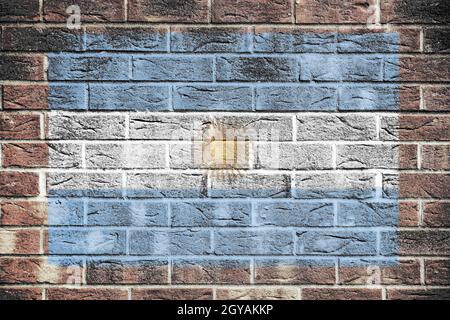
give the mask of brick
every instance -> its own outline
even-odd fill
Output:
[[[133,300],[213,300],[213,288],[191,288],[187,289],[179,288],[167,288],[145,289],[134,289],[133,287],[132,292],[132,296],[131,296]]]
[[[175,202],[171,203],[171,226],[176,227],[226,227],[251,226],[251,204],[249,203],[226,201],[228,202],[196,201],[185,201],[183,202]]]
[[[320,202],[309,202],[307,203],[297,202],[277,201],[275,202],[263,202],[255,204],[254,213],[254,225],[261,226],[280,226],[287,227],[291,226],[300,227],[321,227],[332,226],[334,223],[334,212],[332,203]]]
[[[191,23],[208,23],[208,0],[177,0],[169,2],[162,0],[130,0],[128,3],[128,21],[145,22],[167,22],[180,23],[184,22]]]
[[[297,115],[296,119],[297,123],[297,139],[303,141],[318,141],[322,140],[326,141],[341,140],[349,141],[374,140],[376,137],[376,130],[375,119],[373,116],[359,115],[310,115]]]
[[[61,284],[69,284],[73,277],[75,270],[80,270],[82,267],[82,261],[80,260],[69,258],[32,258],[28,257],[24,258],[0,258],[0,266],[2,267],[0,273],[0,283],[5,284],[38,284],[42,283]]]
[[[29,201],[2,201],[0,204],[2,214],[0,218],[0,225],[5,226],[24,226],[45,225],[47,218],[47,207],[45,202]]]
[[[137,255],[204,255],[210,253],[210,231],[202,229],[172,229],[170,230],[135,230],[130,232],[129,244],[130,248],[130,254]],[[146,239],[146,241],[142,241],[142,239]]]
[[[400,35],[395,32],[369,32],[365,33],[361,32],[346,32],[337,34],[337,51],[344,53],[380,53],[384,52],[389,53],[398,53],[400,48]]]
[[[87,91],[88,86],[84,84],[58,84],[50,83],[48,91],[48,108],[54,110],[86,110],[88,106],[87,105],[88,94]]]
[[[40,124],[39,115],[31,115],[8,113],[2,113],[0,116],[0,137],[5,140],[12,139],[40,139]]]
[[[400,98],[399,102],[400,110],[419,110],[420,108],[420,90],[419,86],[412,86],[402,85],[400,86],[400,90],[399,92]]]
[[[347,231],[296,231],[296,254],[305,255],[335,255],[344,256],[351,255],[373,255],[377,252],[376,243],[376,235],[374,232],[366,231]]]
[[[384,77],[386,81],[420,82],[441,82],[450,81],[450,57],[416,56],[402,56],[385,60],[385,75]]]
[[[46,213],[48,217],[48,225],[53,226],[80,226],[84,225],[84,204],[82,199],[70,198],[62,199],[64,198],[53,198],[47,200],[47,209]]]
[[[44,76],[45,72],[44,67],[44,55],[22,55],[4,55],[0,56],[0,80],[44,80]]]
[[[1,287],[0,290],[0,300],[41,300],[42,298],[42,289],[40,288],[22,288],[24,287],[19,288]]]
[[[290,196],[290,178],[288,175],[272,174],[243,174],[234,179],[223,179],[219,177],[212,177],[211,182],[211,186],[209,192],[209,196],[213,198],[240,198],[244,197],[261,198],[285,198]]]
[[[445,141],[450,140],[450,117],[442,115],[436,116],[426,116],[404,115],[398,116],[381,116],[380,139],[383,140],[420,141]]]
[[[11,230],[2,228],[0,231],[0,254],[10,254],[31,255],[40,254],[40,231],[35,229],[17,229]]]
[[[330,55],[308,54],[300,55],[300,80],[305,81],[362,81],[382,81],[382,72],[381,74],[383,59],[381,56],[368,56],[346,55]]]
[[[7,0],[3,0],[0,4],[0,22],[30,22],[39,20],[40,2],[39,0],[19,0],[12,2]]]
[[[224,230],[214,230],[214,243],[215,245],[214,254],[219,255],[288,255],[293,253],[293,241],[292,232],[289,230],[256,230],[234,229],[228,229]]]
[[[399,187],[400,183],[399,176],[398,174],[382,174],[382,192],[383,198],[398,199],[400,196],[399,191],[400,193],[400,189]]]
[[[127,175],[127,195],[130,197],[168,198],[193,198],[204,197],[206,193],[205,187],[205,178],[202,174],[168,173],[131,173]]]
[[[280,141],[288,141],[292,139],[292,121],[290,117],[284,116],[273,116],[269,117],[259,116],[249,116],[245,115],[237,116],[217,116],[212,117],[202,116],[180,115],[173,116],[171,115],[130,115],[130,138],[134,140],[139,140],[143,139],[150,140],[202,140],[202,132],[208,139],[208,130],[217,128],[225,131],[239,140],[250,139],[261,141],[273,140]]]
[[[292,2],[288,0],[278,0],[274,1],[262,0],[217,0],[212,3],[212,21],[215,23],[291,23],[293,19],[292,14]]]
[[[16,172],[0,172],[0,196],[17,196],[22,197],[33,196],[37,196],[39,193],[39,177],[36,173]]]
[[[450,283],[450,260],[446,259],[447,260],[425,260],[425,283],[428,285],[439,285],[448,286]]]
[[[399,178],[400,190],[400,197],[411,198],[433,198],[437,199],[450,197],[450,174],[438,174],[416,173],[402,173]]]
[[[126,289],[108,288],[61,288],[51,287],[46,289],[47,300],[128,300],[128,293]]]
[[[240,53],[249,52],[251,43],[250,32],[249,28],[219,27],[176,27],[171,28],[170,45],[171,52],[205,52],[209,53],[216,52],[236,52]]]
[[[47,192],[49,196],[76,197],[116,197],[122,195],[122,178],[120,173],[95,173],[87,172],[83,173],[75,172],[47,172]]]
[[[288,57],[263,57],[242,56],[238,57],[221,57],[217,58],[217,81],[242,81],[247,82],[251,81],[272,82],[291,82],[296,81],[296,77],[298,67],[294,58]]]
[[[91,51],[134,51],[157,52],[167,52],[167,43],[168,33],[166,28],[150,27],[103,27],[95,26],[95,27],[86,27],[86,50]]]
[[[447,231],[435,230],[414,230],[409,231],[381,232],[381,254],[386,255],[408,255],[423,256],[448,255],[450,248],[450,242]]]
[[[420,285],[420,264],[418,260],[385,260],[367,259],[363,260],[359,259],[340,259],[339,272],[339,276],[340,284],[349,285],[375,285],[379,284],[384,285]]]
[[[305,300],[382,300],[382,289],[354,288],[306,288],[302,290],[302,299]]]
[[[48,85],[32,84],[34,85],[3,85],[3,108],[6,110],[33,110],[48,109]]]
[[[138,55],[132,57],[132,76],[134,80],[161,81],[198,81],[213,81],[213,59],[210,57],[205,57],[199,56],[193,57],[171,56],[150,57],[146,56],[136,56]]]
[[[174,88],[173,103],[174,110],[181,111],[252,111],[252,88],[247,86],[223,85],[190,85],[188,86],[177,86]]]
[[[75,228],[77,229],[57,228],[56,227],[48,230],[48,253],[52,255],[58,255],[62,254],[69,255],[114,255],[125,254],[126,248],[126,235],[124,230],[106,229],[105,230],[99,229]]]
[[[108,169],[106,168],[119,169],[145,168],[150,169],[160,169],[165,168],[165,146],[162,144],[153,144],[135,143],[129,144],[108,143],[104,144],[86,144],[86,166],[89,168]]]
[[[211,259],[207,260],[193,259],[177,259],[173,261],[172,280],[172,284],[250,284],[250,260],[234,260]]]
[[[390,300],[450,300],[450,290],[447,288],[432,288],[428,289],[424,288],[418,289],[388,289],[387,294],[387,298]]]
[[[294,300],[298,299],[298,291],[294,288],[230,288],[218,288],[216,292],[216,298],[219,300]]]
[[[317,169],[330,169],[333,167],[332,158],[333,153],[331,145],[300,144],[282,143],[272,143],[270,144],[258,144],[256,148],[255,156],[255,162],[254,167],[256,168],[284,170],[285,169],[308,169],[312,170]]]
[[[400,214],[399,204],[394,202],[393,203],[375,202],[347,202],[338,204],[337,223],[338,226],[351,227],[397,227]]]
[[[419,211],[418,202],[402,201],[399,204],[400,213],[399,222],[399,226],[404,227],[413,227],[418,226],[419,220]]]
[[[428,202],[424,204],[423,220],[424,224],[428,227],[450,227],[450,222],[448,218],[448,215],[450,211],[450,202]]]
[[[296,22],[310,24],[319,23],[317,24],[326,23],[330,24],[341,23],[366,23],[368,20],[374,13],[375,0],[352,0],[343,2],[339,2],[332,0],[316,1],[318,0],[297,0],[296,5]]]
[[[81,19],[82,22],[117,22],[124,21],[125,15],[125,6],[123,1],[119,0],[112,0],[105,2],[100,2],[93,0],[81,0],[76,3],[80,7]],[[46,0],[43,7],[44,16],[44,20],[48,22],[65,22],[70,17],[72,13],[67,13],[66,9],[74,3],[69,0]]]
[[[434,86],[432,87],[423,87],[424,103],[424,108],[429,111],[450,111],[450,86]]]
[[[450,34],[450,28],[426,28],[424,34],[424,52],[442,53],[446,53],[450,52],[450,40],[449,42]]]
[[[421,165],[423,169],[434,170],[450,170],[450,145],[422,145],[422,163]]]
[[[442,0],[436,0],[431,3],[426,0],[383,0],[380,2],[381,8],[381,23],[405,23],[409,24],[413,23],[422,24],[447,23],[450,22],[449,16],[444,13],[449,11],[450,9],[448,1]]]
[[[265,110],[276,111],[336,111],[338,103],[337,89],[334,87],[308,85],[304,86],[294,85],[282,86],[265,86],[256,88],[256,110],[261,111]]]
[[[80,30],[56,27],[4,27],[2,34],[3,50],[14,51],[37,51],[41,52],[62,51],[80,51],[84,50],[83,39],[83,32]]]
[[[49,80],[61,80],[65,81],[78,80],[129,80],[129,67],[130,61],[129,57],[123,56],[89,55],[59,54],[48,54],[48,76]]]
[[[339,198],[342,199],[365,199],[375,197],[375,175],[368,173],[357,173],[302,173],[296,174],[294,179],[295,183],[293,194],[294,198],[307,199]]]
[[[47,144],[43,143],[12,143],[3,145],[3,165],[6,167],[44,167],[67,168],[81,167],[81,145],[75,144],[51,143]]]
[[[125,135],[125,117],[122,115],[87,114],[81,114],[60,114],[53,116],[52,114],[48,115],[48,127],[47,138],[54,140],[89,140],[124,139]]]
[[[335,284],[335,263],[334,259],[285,259],[281,260],[271,259],[257,259],[255,262],[255,283],[260,284],[331,284]]]
[[[417,168],[417,145],[398,145],[388,144],[366,145],[362,144],[360,145],[341,145],[337,146],[337,155],[336,159],[338,168],[343,169],[373,169],[377,168],[384,169],[413,169]]]
[[[282,28],[278,27],[274,28],[268,27],[256,27],[255,32],[253,48],[254,52],[287,53],[334,53],[336,49],[336,33],[332,30],[302,29]]]
[[[86,284],[110,284],[114,285],[121,284],[164,284],[168,283],[168,260],[156,260],[129,258],[124,259],[90,259],[87,261],[86,278]]]
[[[393,111],[403,109],[405,103],[404,100],[407,96],[405,96],[405,91],[402,91],[398,85],[353,85],[344,85],[339,87],[339,110],[348,111],[372,111],[380,110]]]
[[[87,203],[87,225],[92,226],[131,226],[142,227],[163,226],[167,226],[168,216],[168,205],[160,202],[140,201],[119,201],[97,200],[89,200]]]

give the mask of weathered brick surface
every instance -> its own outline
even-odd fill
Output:
[[[212,0],[154,0],[0,1],[0,215],[0,299],[368,299],[449,299],[449,116],[448,1],[438,0]],[[80,6],[81,26],[72,25],[74,12],[66,11],[71,4]]]

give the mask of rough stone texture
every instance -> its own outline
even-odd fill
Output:
[[[125,9],[124,2],[119,0],[102,1],[88,0],[81,0],[76,3],[80,7],[81,21],[86,22],[119,22],[124,20],[125,14]],[[43,8],[44,16],[44,20],[50,22],[64,22],[69,18],[70,14],[66,11],[69,6],[73,5],[73,2],[69,0],[46,0]]]
[[[381,22],[386,23],[415,23],[419,24],[424,23],[448,23],[450,20],[448,16],[445,12],[449,12],[450,8],[448,1],[442,0],[434,0],[430,1],[424,0],[380,0],[382,16],[381,17]]]
[[[130,0],[128,3],[129,12],[128,13],[128,21],[141,22],[176,22],[183,23],[181,22],[194,23],[206,23],[208,19],[208,0],[173,0],[169,1],[161,0]]]
[[[256,23],[260,22],[273,23],[289,23],[293,21],[292,12],[292,2],[288,0],[275,0],[271,1],[265,0],[217,0],[213,2],[212,9],[212,18],[213,22],[226,23],[238,23],[251,22]]]

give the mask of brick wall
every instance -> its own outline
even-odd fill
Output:
[[[1,86],[0,137],[0,299],[435,299],[449,299],[450,152],[449,49],[449,1],[440,0],[184,0],[22,0],[12,1],[0,0],[0,76]],[[72,4],[80,7],[81,29],[70,29],[65,22],[72,17],[66,10]],[[223,166],[223,152],[235,155],[232,165]]]

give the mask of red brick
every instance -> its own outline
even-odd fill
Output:
[[[0,203],[1,208],[0,225],[19,226],[25,226],[42,225],[46,224],[47,220],[47,206],[46,202],[28,201],[7,201]]]
[[[5,144],[2,146],[3,158],[3,167],[46,167],[48,164],[49,148],[47,144],[43,143],[13,143],[11,144]]]
[[[40,120],[39,115],[26,115],[6,113],[0,113],[0,139],[40,139]]]
[[[416,202],[407,202],[403,201],[398,205],[400,205],[399,220],[399,225],[402,227],[411,227],[418,226],[419,219],[418,208],[418,203]]]
[[[73,274],[72,268],[75,266],[81,268],[80,264],[69,266],[58,265],[56,262],[49,261],[48,258],[29,258],[31,257],[21,258],[16,257],[12,258],[0,258],[0,284],[35,284],[42,283],[65,284],[72,280],[70,278]],[[79,271],[81,281],[81,270],[80,273]]]
[[[77,0],[76,2],[69,0],[46,0],[44,3],[44,21],[62,22],[66,21],[70,15],[66,11],[68,7],[75,4],[80,7],[81,17],[81,21],[86,22],[117,22],[124,21],[125,17],[125,2],[122,0],[110,0],[106,1],[90,0]]]
[[[33,110],[48,109],[48,85],[3,85],[3,108],[7,110],[9,109],[14,110]]]
[[[450,22],[450,19],[447,13],[450,11],[450,6],[448,0],[435,0],[431,3],[427,0],[380,0],[381,12],[381,23],[415,23],[419,24],[428,23],[441,23]]]
[[[435,86],[431,87],[425,87],[423,91],[424,103],[424,108],[429,111],[450,111],[450,86]]]
[[[390,300],[450,300],[450,289],[445,288],[443,289],[388,289],[387,294],[387,298]]]
[[[4,229],[0,229],[0,254],[40,254],[40,234],[39,230],[31,229],[22,229],[18,230]]]
[[[437,116],[424,116],[404,115],[400,115],[398,122],[398,139],[401,141],[446,141],[450,140],[450,117],[441,115]]]
[[[147,261],[136,261],[132,264],[116,260],[108,261],[100,261],[94,260],[88,262],[86,271],[87,275],[87,279],[86,280],[88,284],[168,284],[168,267],[167,262],[165,263],[154,261],[147,263]]]
[[[450,170],[450,145],[424,145],[422,148],[422,168],[430,170]]]
[[[255,267],[255,283],[262,284],[335,284],[335,270],[334,266],[323,266],[317,265],[304,266],[295,263],[291,264],[287,263],[279,264],[271,266],[269,265],[261,265],[257,263]]]
[[[400,189],[400,197],[405,198],[425,198],[423,199],[434,198],[438,199],[450,197],[450,174],[415,173],[400,173],[399,177]]]
[[[12,1],[6,0],[2,0],[0,6],[0,22],[24,22],[39,21],[39,9],[40,7],[39,0],[16,0]]]
[[[429,203],[424,203],[424,213],[423,221],[425,226],[430,227],[450,227],[450,202],[433,202]]]
[[[33,173],[7,172],[0,172],[0,196],[35,196],[39,194],[39,178],[37,174]]]
[[[165,288],[159,289],[132,289],[132,299],[135,300],[213,300],[213,294],[212,289],[208,288],[191,288],[187,289],[175,288]]]
[[[402,85],[400,88],[400,110],[419,110],[420,106],[420,88],[417,86],[408,86]]]
[[[373,14],[374,10],[370,7],[376,5],[376,0],[349,0],[345,1],[327,0],[297,0],[296,5],[296,23],[303,23],[311,24],[315,23],[322,24],[347,23],[367,23],[369,19]]]
[[[217,289],[216,294],[217,299],[222,300],[293,300],[298,299],[298,294],[297,289],[293,288],[239,288],[225,289],[219,288],[221,289]]]
[[[402,230],[397,232],[397,239],[394,240],[397,244],[401,255],[429,256],[450,255],[450,239],[447,231],[437,230]]]
[[[0,57],[0,80],[44,80],[44,55],[4,55]]]
[[[149,22],[176,22],[199,23],[208,23],[208,0],[174,0],[170,1],[162,0],[128,0],[128,21]]]
[[[184,263],[174,263],[172,269],[172,283],[183,284],[246,284],[250,283],[250,263],[234,265],[230,263],[225,265],[223,264],[214,264],[214,260],[207,263],[201,263],[196,264],[194,263],[190,264]]]
[[[288,0],[214,0],[212,7],[212,21],[222,23],[240,23],[244,22],[261,23],[265,22],[270,23],[293,23],[292,10],[292,1]]]
[[[128,293],[126,289],[120,289],[98,288],[46,288],[47,296],[47,300],[128,300]]]
[[[41,300],[42,298],[42,289],[38,288],[18,288],[0,287],[0,300]]]
[[[417,145],[409,145],[403,144],[405,145],[400,145],[398,149],[399,155],[399,168],[402,169],[416,169],[418,165],[417,158],[417,153],[418,155],[417,149],[418,149]]]
[[[369,289],[363,288],[359,289],[347,288],[306,288],[302,290],[302,299],[305,300],[381,300],[382,296],[381,289]]]
[[[368,267],[358,266],[340,266],[339,271],[339,279],[341,284],[354,285],[379,284],[388,285],[396,284],[397,285],[416,285],[420,284],[420,265],[418,260],[404,260],[400,261],[395,261],[391,263],[394,265],[379,266],[379,276],[373,273],[378,269],[373,269]],[[373,265],[377,265],[375,261]]]
[[[421,81],[428,82],[439,82],[450,81],[450,57],[444,56],[438,57],[427,55],[429,56],[412,56],[408,57],[404,56],[399,58],[399,69],[401,81],[410,82],[417,82]]]
[[[444,260],[425,260],[425,283],[428,285],[437,285],[450,286],[450,262],[449,258]]]

